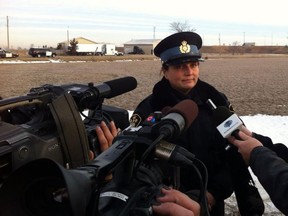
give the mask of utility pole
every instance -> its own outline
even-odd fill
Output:
[[[218,42],[219,40],[219,55],[221,55],[221,37],[219,32]]]
[[[67,46],[66,46],[62,48],[66,51],[65,52],[69,51],[70,38],[69,37],[69,26],[67,26]]]
[[[7,47],[8,51],[10,47],[9,38],[9,19],[7,15]]]
[[[67,28],[67,43],[69,46],[69,25]]]

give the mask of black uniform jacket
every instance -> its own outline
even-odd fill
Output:
[[[199,80],[194,88],[190,91],[188,95],[184,95],[175,90],[170,86],[169,81],[164,78],[154,86],[153,93],[141,102],[133,113],[139,115],[143,122],[147,116],[155,111],[160,111],[165,107],[169,106],[172,107],[184,99],[191,99],[198,105],[199,111],[198,115],[188,130],[178,138],[172,142],[185,148],[191,152],[206,165],[208,172],[208,181],[207,190],[213,195],[216,200],[221,201],[228,197],[232,194],[233,190],[232,182],[228,166],[227,165],[225,147],[227,143],[216,129],[212,116],[212,109],[207,105],[206,100],[211,99],[216,106],[224,106],[229,107],[229,103],[225,95],[219,92],[212,86],[200,80]],[[190,190],[197,189],[197,183],[199,180],[193,171],[181,168],[181,185],[180,190],[185,192]]]

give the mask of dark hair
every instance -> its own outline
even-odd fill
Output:
[[[160,76],[164,74],[164,71],[167,71],[169,67],[166,63],[162,63],[162,64],[159,75],[160,75]]]

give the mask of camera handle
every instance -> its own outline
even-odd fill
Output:
[[[68,168],[76,168],[85,164],[89,162],[89,144],[84,125],[73,98],[70,93],[65,93],[53,101],[49,106],[50,109],[57,126],[57,128],[60,138],[61,148],[63,149],[64,155]]]

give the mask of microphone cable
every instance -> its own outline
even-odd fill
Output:
[[[156,146],[165,136],[164,134],[160,134],[157,139],[154,140],[145,151],[135,166],[134,170],[134,174],[133,174],[135,177],[135,174],[139,168],[140,166],[144,161],[150,154],[152,151]]]
[[[195,157],[187,157],[183,155],[186,159],[190,161],[192,163],[186,163],[187,166],[191,166],[195,171],[197,176],[199,180],[200,188],[200,194],[198,199],[199,205],[203,204],[204,211],[205,211],[207,216],[211,215],[210,214],[209,212],[208,201],[206,195],[208,180],[208,172],[206,167],[204,163],[200,160]],[[160,135],[145,151],[135,167],[133,177],[136,173],[140,166],[148,156],[155,147],[156,149],[156,145],[163,139],[164,135],[160,133]],[[199,164],[198,166],[202,168],[203,176],[197,166],[193,163],[195,162]],[[181,150],[183,151],[182,147]]]
[[[202,209],[202,205],[200,204],[203,204],[203,207],[205,212],[204,216],[205,215],[209,216],[210,214],[208,205],[208,201],[206,195],[208,180],[208,172],[206,167],[204,163],[200,160],[196,158],[194,158],[193,161],[199,163],[200,167],[202,167],[203,176],[202,177],[201,173],[196,165],[193,162],[191,165],[195,171],[200,181],[199,180],[200,186],[200,194],[198,200],[198,201]]]

